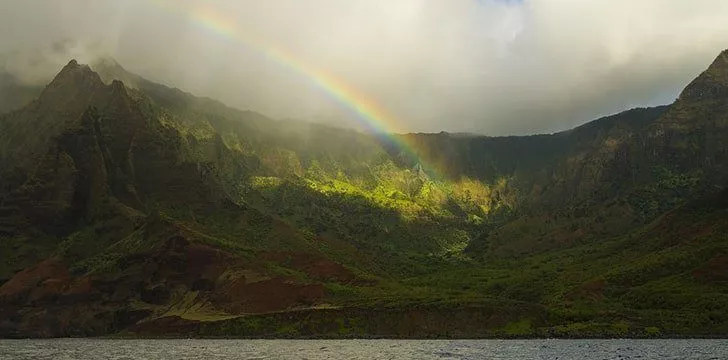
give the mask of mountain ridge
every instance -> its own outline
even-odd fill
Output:
[[[722,189],[728,184],[726,170],[728,96],[723,96],[725,51],[670,106],[629,110],[556,134],[521,137],[464,137],[445,133],[392,135],[413,144],[415,159],[369,134],[304,123],[276,121],[147,81],[108,61],[100,74],[71,60],[33,103],[0,118],[0,164],[3,168],[0,191],[0,315],[0,335],[9,337],[96,335],[124,332],[146,336],[382,336],[405,337],[446,336],[637,336],[717,334],[728,329],[724,276],[720,267],[727,252]],[[420,162],[436,165],[441,174],[426,173]],[[452,323],[443,323],[447,310],[460,313]],[[116,71],[133,85],[113,78]],[[681,288],[697,291],[686,295]]]

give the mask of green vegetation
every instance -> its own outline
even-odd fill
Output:
[[[134,90],[116,82],[105,85],[91,69],[71,62],[36,102],[0,119],[0,164],[3,170],[0,182],[0,286],[0,313],[13,321],[0,324],[0,336],[85,333],[105,334],[129,329],[143,335],[326,337],[379,336],[432,337],[465,336],[642,337],[725,334],[728,330],[728,223],[727,168],[714,163],[728,154],[726,128],[719,122],[703,123],[704,113],[725,116],[725,101],[683,98],[669,108],[633,109],[559,134],[495,138],[442,133],[390,135],[410,144],[415,153],[403,152],[382,136],[291,121],[278,121],[155,84],[115,67],[102,71],[106,80],[115,77],[134,84]],[[42,307],[51,319],[33,317]]]

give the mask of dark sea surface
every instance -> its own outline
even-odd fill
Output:
[[[49,340],[0,340],[0,359],[255,359],[728,359],[728,340],[680,339],[676,340],[360,340],[135,340],[77,339],[53,339]]]

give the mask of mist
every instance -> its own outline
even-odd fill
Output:
[[[398,123],[387,130],[401,132],[468,132],[492,135],[529,134],[564,130],[596,118],[634,107],[670,103],[690,80],[704,70],[721,50],[728,48],[728,1],[716,0],[612,0],[608,1],[520,0],[346,0],[216,0],[200,1],[178,0],[28,0],[0,2],[0,69],[31,85],[47,82],[71,57],[87,63],[100,56],[112,56],[130,72],[202,96],[212,97],[237,108],[254,110],[276,118],[290,118],[359,127],[362,120],[348,107],[314,84],[312,79],[273,59],[257,48],[232,36],[225,36],[192,20],[186,13],[210,13],[258,42],[283,50],[298,62],[322,70],[388,111]]]

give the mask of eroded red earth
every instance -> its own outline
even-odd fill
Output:
[[[77,334],[74,329],[86,323],[87,319],[96,319],[80,334],[89,335],[119,331],[148,316],[164,316],[163,310],[174,306],[180,299],[179,293],[194,293],[193,301],[204,303],[231,315],[267,313],[307,308],[326,302],[326,294],[323,281],[350,282],[355,280],[354,274],[348,269],[319,255],[289,252],[269,252],[258,254],[238,255],[203,244],[190,242],[185,237],[177,235],[172,237],[152,251],[125,256],[118,261],[118,269],[108,274],[73,276],[66,265],[58,258],[51,258],[18,273],[0,287],[0,313],[6,322],[0,322],[0,334],[9,329],[16,329],[9,336],[66,336]],[[271,264],[275,268],[287,268],[306,275],[301,278],[271,272]],[[40,324],[54,324],[45,327],[42,334],[30,332]],[[148,304],[132,306],[134,302]]]

